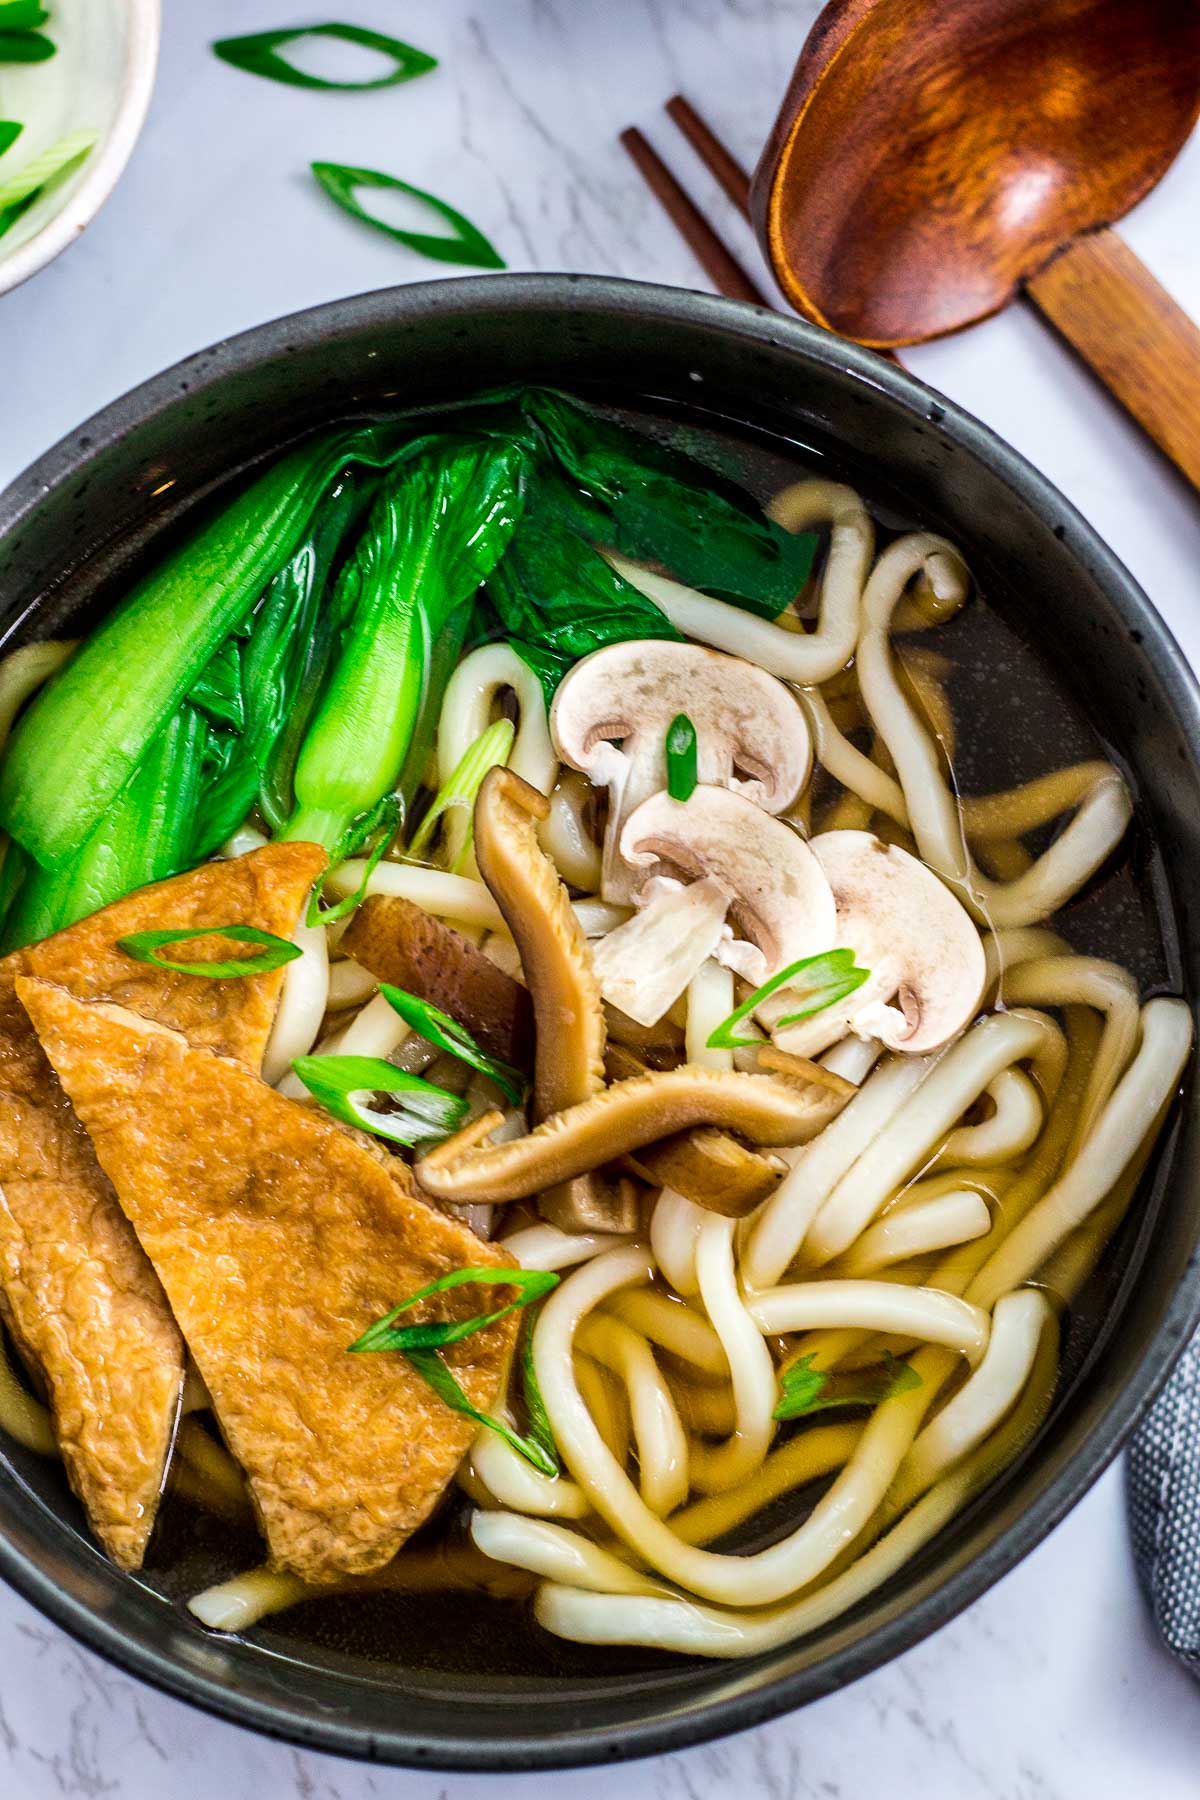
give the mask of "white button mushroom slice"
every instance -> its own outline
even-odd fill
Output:
[[[800,791],[811,769],[811,735],[802,707],[784,684],[755,665],[711,649],[680,642],[643,640],[606,646],[582,659],[560,683],[551,710],[551,731],[560,759],[609,789],[609,811],[603,855],[601,891],[606,900],[629,903],[637,880],[622,863],[618,848],[626,822],[639,805],[667,786],[666,732],[677,715],[686,714],[696,730],[698,783],[736,789],[770,814],[785,811]]]
[[[729,930],[724,923],[731,896],[720,882],[710,877],[685,885],[671,879],[652,879],[639,897],[643,902],[633,917],[610,932],[593,949],[593,967],[604,999],[643,1026],[656,1025],[683,992]]]
[[[864,831],[845,830],[821,834],[810,841],[810,848],[828,880],[837,904],[837,944],[853,949],[857,965],[870,971],[870,979],[839,1005],[800,1024],[774,1032],[776,1043],[794,1053],[810,1055],[852,1030],[861,1037],[877,1038],[888,1048],[910,1054],[924,1054],[941,1048],[964,1029],[977,1012],[985,983],[986,964],[981,938],[970,916],[937,875],[911,854]],[[761,1015],[767,1024],[794,1009],[794,997],[782,992],[773,996]]]
[[[698,786],[686,802],[674,801],[665,791],[655,794],[632,813],[621,835],[620,854],[635,870],[665,869],[696,882],[714,880],[728,897],[728,909],[746,941],[724,938],[714,946],[717,959],[758,984],[791,962],[830,949],[836,940],[836,908],[829,882],[806,844],[795,830],[738,793],[724,787]]]

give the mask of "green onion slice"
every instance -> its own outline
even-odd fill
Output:
[[[540,1448],[557,1474],[560,1465],[556,1446],[547,1412],[536,1374],[533,1357],[533,1335],[540,1306],[540,1302],[526,1314],[523,1331],[521,1349],[522,1386],[528,1422],[530,1440]]]
[[[302,952],[296,944],[252,925],[233,923],[201,928],[187,926],[143,931],[118,940],[118,948],[135,960],[160,968],[211,979],[232,979],[270,972],[299,957]],[[162,946],[207,936],[223,936],[236,942],[264,946],[260,954],[240,960],[193,962],[178,961],[156,954]]]
[[[401,815],[400,801],[395,794],[387,794],[367,813],[355,821],[344,831],[333,849],[327,870],[314,885],[306,916],[308,926],[335,924],[363,903],[372,875],[399,827]],[[375,832],[379,834],[366,862],[358,888],[331,907],[322,910],[320,900],[327,875],[341,863],[356,855]]]
[[[49,181],[85,156],[95,144],[97,134],[93,132],[76,132],[63,138],[26,164],[23,168],[0,183],[0,213],[28,198],[47,185]],[[4,58],[3,43],[0,39],[0,61]]]
[[[435,196],[384,172],[326,162],[313,162],[311,169],[320,186],[338,206],[355,218],[421,254],[441,262],[501,270],[507,265],[490,242],[462,213]],[[359,203],[355,191],[360,188],[376,188],[400,191],[420,201],[451,227],[450,235],[425,234],[404,229],[381,220]]]
[[[14,63],[33,64],[48,60],[56,54],[56,45],[50,40],[36,31],[5,30],[0,28],[0,63]]]
[[[438,67],[436,58],[389,35],[347,23],[329,23],[310,27],[274,29],[216,41],[211,47],[217,56],[232,66],[273,81],[319,90],[368,91],[404,83]],[[330,38],[363,46],[389,56],[396,66],[391,73],[360,81],[331,80],[305,72],[279,53],[284,46],[307,38]]]
[[[48,22],[49,14],[40,4],[40,0],[4,0],[0,7],[0,33],[32,31]]]
[[[437,1007],[404,990],[382,982],[379,990],[392,1008],[423,1038],[485,1075],[496,1084],[514,1107],[522,1105],[529,1089],[529,1080],[519,1069],[490,1057],[458,1021]]]
[[[694,725],[687,715],[681,713],[674,718],[666,734],[667,787],[670,796],[674,801],[687,802],[697,786],[697,739]]]
[[[443,814],[457,807],[467,811],[469,823],[461,850],[453,866],[458,870],[466,859],[472,841],[474,805],[484,778],[493,766],[507,764],[515,737],[515,728],[510,720],[498,719],[471,744],[438,793],[409,844],[406,854],[410,860],[422,860]]]
[[[14,121],[0,120],[0,155],[4,154],[19,137],[23,129],[22,123]]]
[[[506,1422],[476,1408],[470,1401],[450,1369],[435,1349],[415,1349],[405,1352],[407,1360],[448,1407],[496,1433],[539,1472],[553,1479],[559,1472],[558,1463],[537,1440],[520,1436]]]
[[[437,1140],[454,1132],[462,1123],[469,1108],[466,1100],[405,1072],[381,1058],[347,1055],[312,1055],[294,1059],[292,1067],[296,1075],[326,1110],[344,1122],[405,1147]],[[402,1110],[385,1114],[356,1100],[357,1094],[386,1093],[401,1097]]]
[[[557,1274],[544,1271],[490,1266],[462,1268],[450,1271],[397,1305],[348,1347],[352,1352],[438,1348],[458,1342],[543,1297],[560,1282]],[[398,1327],[393,1323],[400,1315],[428,1297],[465,1285],[500,1286],[518,1289],[517,1298],[500,1309],[456,1321],[434,1321]]]
[[[416,1293],[376,1323],[348,1348],[353,1352],[399,1350],[444,1403],[453,1410],[495,1432],[536,1469],[550,1478],[559,1475],[559,1465],[548,1419],[532,1370],[527,1331],[522,1359],[526,1402],[530,1419],[530,1437],[522,1437],[505,1422],[474,1407],[437,1348],[458,1341],[543,1298],[561,1279],[554,1273],[514,1268],[468,1268],[452,1271]],[[393,1322],[403,1312],[430,1295],[470,1283],[518,1288],[518,1298],[504,1307],[460,1322],[442,1321],[397,1328]]]
[[[885,1352],[883,1372],[873,1375],[869,1372],[849,1371],[839,1374],[819,1371],[813,1368],[815,1353],[805,1355],[783,1372],[780,1385],[781,1397],[772,1415],[776,1420],[785,1421],[821,1410],[845,1406],[875,1406],[899,1394],[922,1386],[922,1377],[910,1364]]]
[[[709,1047],[726,1049],[753,1046],[759,1039],[734,1036],[735,1028],[780,987],[796,987],[806,1002],[801,1008],[779,1019],[772,1029],[778,1030],[809,1017],[854,993],[869,977],[871,971],[854,967],[854,950],[839,948],[794,962],[766,981],[712,1031],[707,1041]]]

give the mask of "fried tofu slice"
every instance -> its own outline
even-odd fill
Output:
[[[435,1507],[472,1439],[474,1423],[446,1407],[399,1353],[349,1354],[348,1345],[395,1304],[453,1268],[506,1265],[504,1255],[416,1197],[402,1163],[384,1168],[329,1117],[280,1095],[236,1062],[190,1046],[180,1035],[110,1004],[83,1005],[58,986],[22,979],[18,993],[164,1288],[207,1389],[228,1444],[245,1471],[273,1563],[317,1583],[383,1566]],[[493,1407],[507,1372],[517,1325],[515,1314],[447,1350],[456,1378],[477,1408]],[[504,1289],[462,1287],[438,1297],[428,1316],[462,1318],[503,1303]]]
[[[184,1365],[184,1343],[157,1278],[121,1208],[15,994],[16,979],[33,973],[59,982],[81,998],[114,998],[258,1069],[273,1019],[283,971],[228,982],[183,976],[137,963],[116,948],[117,938],[154,926],[247,922],[290,937],[302,903],[326,859],[317,846],[287,843],[212,865],[138,891],[45,941],[0,960],[0,1310],[26,1363],[42,1376],[69,1479],[85,1507],[91,1528],[115,1563],[124,1568],[140,1567],[157,1509],[177,1417]],[[177,947],[195,961],[231,951],[219,938]]]

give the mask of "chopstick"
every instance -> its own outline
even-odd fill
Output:
[[[686,191],[659,157],[643,134],[634,126],[621,133],[620,140],[645,180],[719,292],[727,297],[766,307],[772,305],[765,294],[717,234]]]
[[[748,172],[733,156],[683,95],[676,94],[665,104],[665,110],[744,218],[749,219],[750,176]]]

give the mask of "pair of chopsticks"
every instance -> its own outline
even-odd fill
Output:
[[[730,298],[772,308],[774,304],[730,250],[639,129],[632,126],[621,133],[620,140],[646,182],[718,291]],[[750,176],[683,95],[676,95],[665,103],[665,111],[740,213],[749,221]]]

